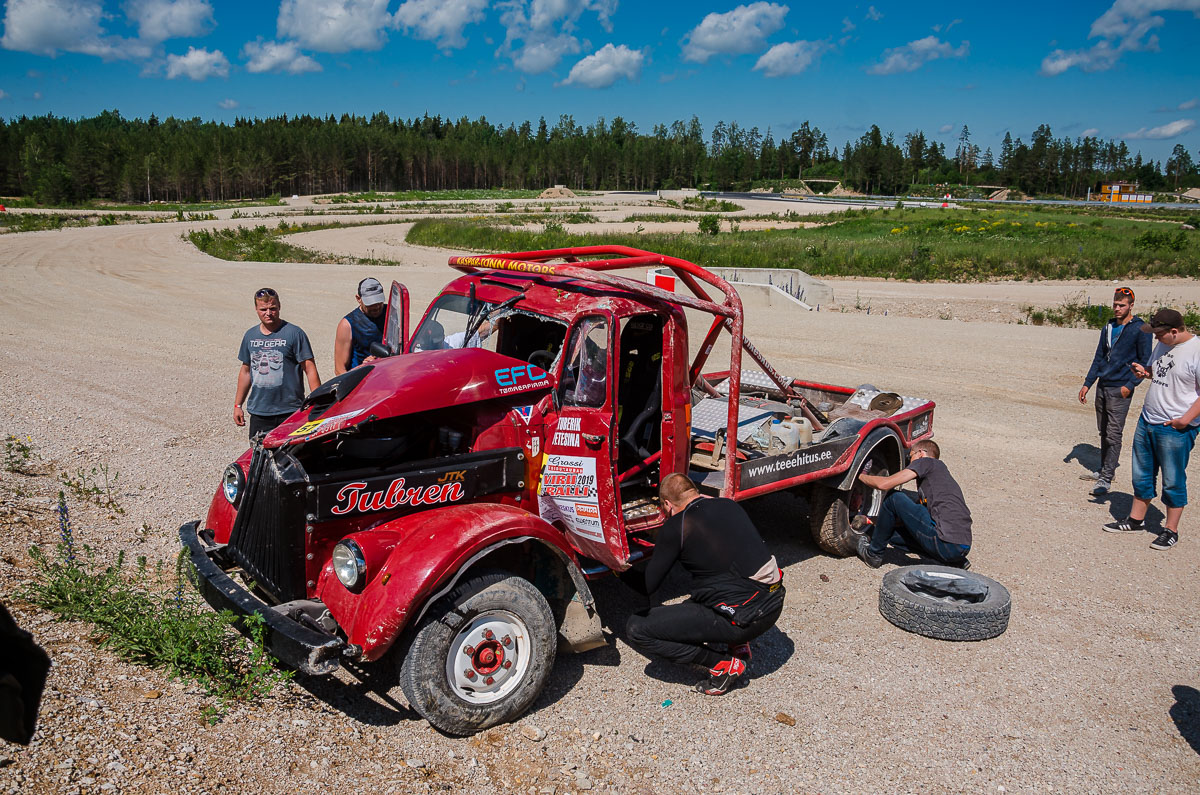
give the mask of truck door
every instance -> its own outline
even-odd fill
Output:
[[[578,552],[615,570],[624,570],[628,564],[628,550],[616,488],[615,457],[615,399],[613,386],[617,369],[614,341],[615,324],[609,315],[595,314],[581,318],[570,332],[562,360],[562,368],[557,388],[560,407],[555,425],[548,428],[539,494],[539,506],[542,516],[552,522],[558,521],[566,528],[568,540]]]
[[[403,351],[407,345],[409,312],[409,297],[407,289],[394,280],[391,285],[388,304],[385,317],[383,344],[391,356]]]

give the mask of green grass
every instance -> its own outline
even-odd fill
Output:
[[[57,213],[6,213],[0,213],[0,230],[8,233],[54,230],[70,227],[79,227],[113,225],[120,221],[135,222],[139,220],[135,215],[111,213],[92,215]]]
[[[815,275],[883,277],[914,280],[982,281],[996,279],[1103,279],[1162,276],[1200,277],[1200,232],[1186,234],[1178,251],[1171,245],[1150,247],[1137,242],[1149,231],[1146,223],[1119,218],[1097,218],[1055,210],[948,210],[915,208],[899,210],[850,210],[812,219],[826,222],[823,226],[807,229],[753,231],[719,235],[644,233],[638,234],[571,235],[556,230],[535,232],[456,220],[421,220],[410,229],[409,243],[485,251],[499,251],[601,244],[630,245],[683,258],[707,267],[798,268]],[[1174,227],[1163,226],[1162,231],[1170,231],[1171,241],[1177,240]]]
[[[279,193],[262,199],[217,202],[175,203],[166,202],[150,203],[118,203],[106,200],[94,199],[75,204],[43,205],[39,204],[31,197],[11,197],[0,200],[6,207],[29,208],[81,209],[131,212],[136,211],[157,211],[174,213],[183,212],[210,212],[218,209],[279,206],[284,203]]]
[[[385,202],[444,200],[516,199],[534,199],[540,196],[540,190],[473,189],[462,190],[426,191],[403,191],[390,193],[370,192],[334,195],[329,197],[330,203]]]
[[[234,261],[277,262],[328,262],[330,257],[281,241],[280,237],[290,233],[340,227],[340,223],[320,224],[290,224],[282,220],[279,225],[273,229],[263,225],[213,230],[195,230],[187,233],[186,238],[202,251],[217,258]]]
[[[1101,329],[1112,317],[1112,310],[1105,304],[1092,304],[1081,294],[1069,298],[1058,306],[1038,308],[1030,305],[1021,308],[1025,315],[1025,322],[1031,325],[1049,325],[1067,327]],[[1182,306],[1156,303],[1147,310],[1137,313],[1144,318],[1148,318],[1162,306],[1171,306],[1181,312],[1186,326],[1191,330],[1200,331],[1200,306],[1190,302]]]
[[[265,631],[261,619],[247,621],[250,639],[243,638],[231,629],[236,619],[230,612],[213,613],[184,582],[192,565],[181,554],[174,568],[161,563],[152,567],[143,557],[128,568],[123,551],[113,565],[101,566],[91,548],[77,544],[63,493],[59,494],[60,543],[52,556],[35,546],[29,549],[37,577],[19,593],[21,597],[56,614],[62,620],[81,621],[94,625],[93,637],[101,647],[108,648],[128,662],[166,670],[170,676],[194,681],[224,702],[230,700],[254,700],[266,695],[291,675],[275,669],[263,646]]]

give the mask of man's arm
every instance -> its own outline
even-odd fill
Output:
[[[349,321],[344,318],[338,324],[335,336],[334,357],[335,375],[341,375],[350,369],[352,338],[352,331]]]
[[[1097,379],[1104,360],[1104,336],[1108,329],[1107,325],[1101,330],[1093,360],[1079,393],[1079,401],[1086,404],[1086,395],[1091,386]]]
[[[1171,421],[1170,425],[1177,430],[1186,430],[1196,419],[1200,414],[1200,398],[1199,396],[1182,416]]]
[[[1134,363],[1138,363],[1147,368],[1149,367],[1149,362],[1152,351],[1152,335],[1142,332],[1139,327],[1137,330],[1138,337],[1136,338]],[[1135,374],[1134,368],[1130,368],[1130,378],[1125,385],[1132,393],[1140,383],[1141,377]]]
[[[240,367],[237,378],[237,382],[235,394],[235,402],[233,414],[235,425],[240,426],[244,426],[246,422],[243,407],[251,385],[251,372],[248,364],[243,363]]]
[[[909,469],[904,469],[894,475],[886,476],[877,476],[864,473],[859,475],[859,481],[871,488],[877,489],[883,491],[889,491],[916,478],[917,473]]]
[[[303,362],[305,374],[307,379],[310,392],[318,388],[322,384],[314,359],[308,359]]]
[[[659,532],[656,541],[653,554],[645,572],[646,594],[652,594],[659,588],[677,559],[681,549],[682,517],[674,522],[669,520]]]

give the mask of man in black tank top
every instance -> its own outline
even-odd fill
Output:
[[[359,306],[339,322],[335,337],[334,355],[335,375],[339,375],[361,364],[376,361],[370,352],[371,342],[382,342],[386,308],[385,290],[377,279],[369,277],[360,281],[356,295]]]
[[[659,588],[676,562],[693,577],[692,597],[680,604],[656,606],[631,616],[627,625],[627,641],[646,656],[664,658],[676,663],[700,663],[709,669],[708,678],[695,686],[698,691],[712,696],[726,693],[747,673],[750,656],[749,641],[773,626],[782,612],[784,593],[781,570],[743,509],[731,499],[702,497],[694,483],[682,474],[672,474],[663,479],[659,494],[664,508],[671,516],[657,535],[653,556],[645,572],[645,592],[650,595]]]

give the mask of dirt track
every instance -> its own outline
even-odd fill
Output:
[[[80,628],[51,624],[27,608],[18,612],[58,660],[37,742],[31,748],[1,747],[0,788],[48,793],[110,782],[127,792],[215,791],[222,785],[256,792],[468,788],[569,792],[589,785],[626,791],[997,791],[1195,791],[1200,784],[1200,640],[1196,634],[1200,514],[1185,511],[1180,545],[1165,554],[1148,549],[1150,538],[1104,535],[1099,525],[1129,508],[1128,449],[1111,499],[1092,499],[1077,475],[1097,458],[1093,410],[1074,399],[1095,345],[1095,332],[987,322],[987,303],[1052,305],[1054,290],[1088,290],[1093,301],[1109,299],[1111,284],[912,285],[873,281],[844,284],[882,302],[946,305],[978,322],[941,321],[935,311],[816,313],[748,306],[746,330],[782,373],[848,385],[865,382],[937,400],[936,435],[976,517],[974,567],[1011,588],[1014,605],[1010,629],[997,640],[953,645],[906,634],[886,623],[875,608],[881,572],[820,554],[808,539],[799,501],[771,497],[751,509],[785,567],[790,601],[778,629],[758,641],[751,686],[716,702],[686,691],[695,673],[647,662],[622,641],[624,618],[638,601],[616,582],[597,583],[597,597],[618,641],[609,648],[559,660],[551,684],[523,722],[546,729],[547,739],[534,744],[507,726],[470,741],[441,737],[407,712],[367,695],[348,677],[300,686],[255,711],[239,710],[212,728],[196,720],[201,696],[93,649]],[[92,227],[0,236],[0,434],[29,434],[55,472],[106,462],[117,471],[126,514],[111,521],[95,512],[77,511],[78,536],[104,551],[173,559],[180,523],[203,515],[221,469],[245,448],[244,432],[231,422],[237,342],[254,318],[249,295],[264,284],[282,290],[284,316],[310,333],[322,375],[329,377],[334,324],[353,304],[354,284],[366,274],[407,283],[419,313],[449,276],[444,252],[403,247],[401,226],[321,233],[313,248],[359,253],[357,235],[376,236],[395,248],[400,268],[227,263],[204,256],[178,237],[191,223]],[[35,523],[5,525],[0,541],[0,600],[28,575],[27,544],[54,542],[53,528]],[[7,506],[25,504],[15,488],[49,497],[54,483],[0,474],[0,496]],[[1196,300],[1195,284],[1138,284],[1139,295]],[[773,719],[780,711],[796,719],[793,727]],[[1188,471],[1200,484],[1200,455]],[[168,696],[144,701],[151,687]]]

